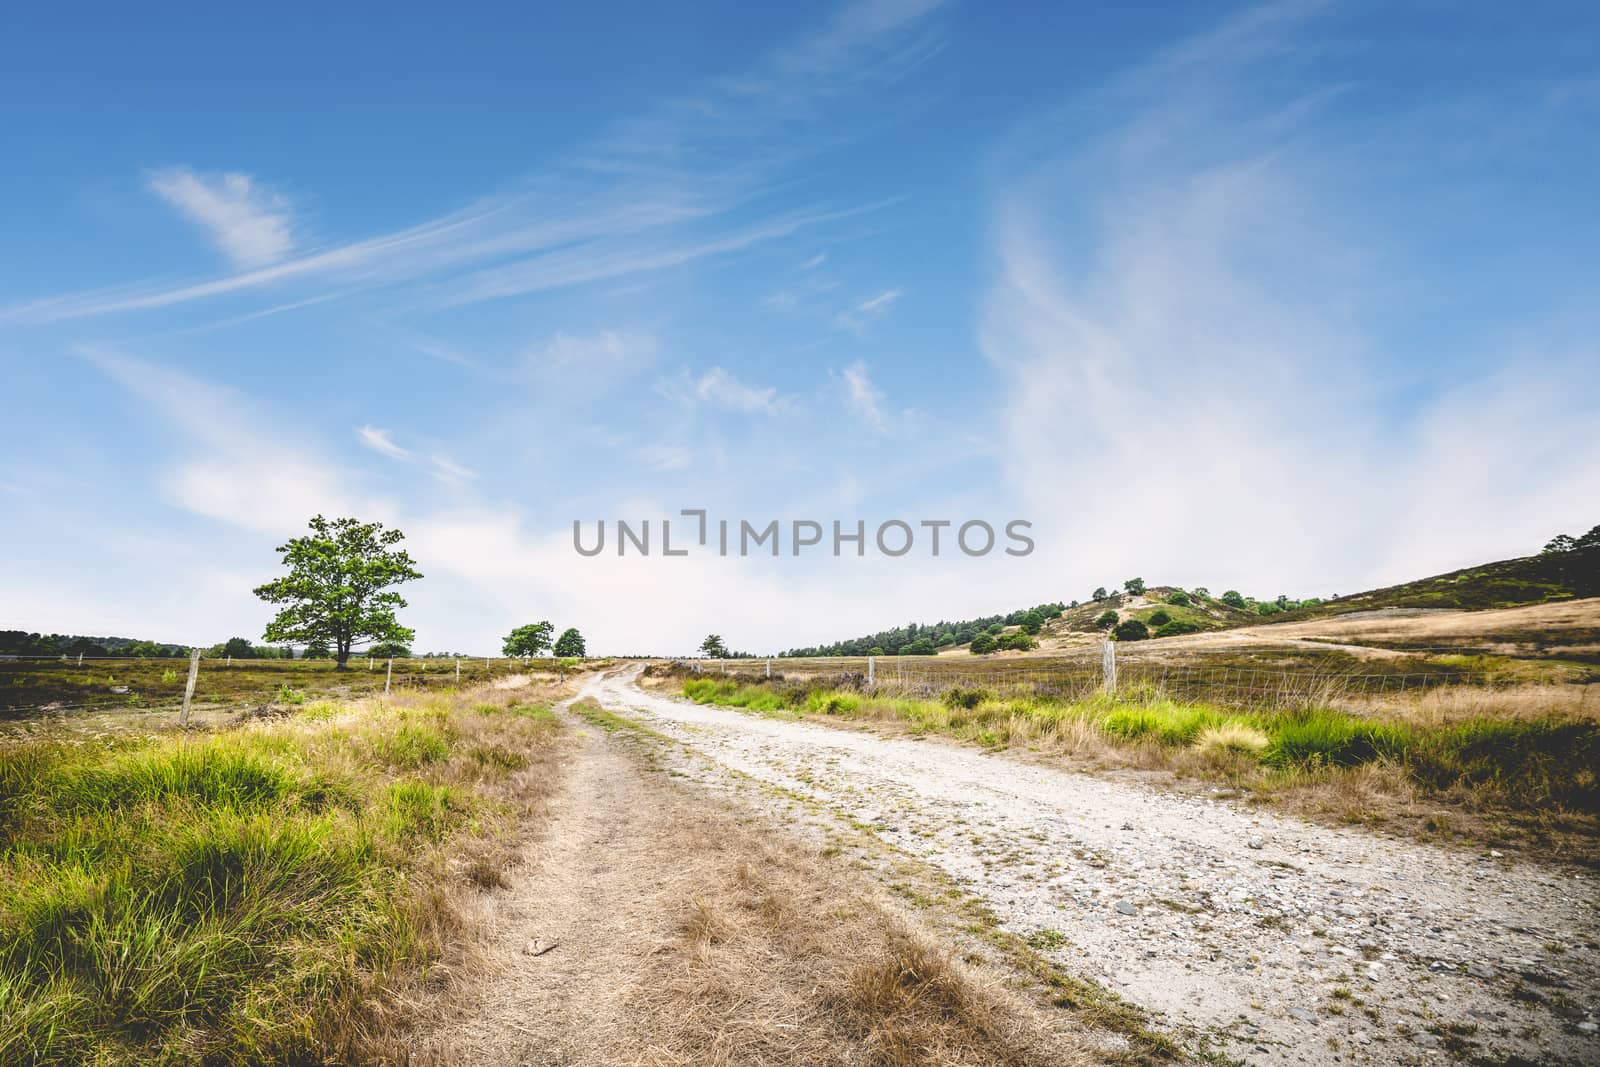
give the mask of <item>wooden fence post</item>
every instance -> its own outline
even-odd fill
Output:
[[[1103,656],[1102,663],[1104,691],[1108,694],[1114,694],[1117,689],[1117,675],[1115,651],[1115,642],[1109,640],[1103,643]]]
[[[386,696],[390,693],[392,678],[393,661],[391,657],[387,663],[385,687],[384,692]]]
[[[460,660],[458,657],[455,662],[455,669],[456,681],[459,686],[461,674]]]
[[[875,661],[874,657],[869,655],[867,666],[867,682],[868,686],[873,685],[875,680]]]
[[[189,718],[191,704],[196,685],[201,651],[195,647],[191,652],[189,668],[180,718],[180,726],[186,726]]]

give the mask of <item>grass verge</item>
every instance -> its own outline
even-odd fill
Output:
[[[1600,721],[1564,713],[1563,687],[1545,686],[1511,691],[1502,710],[1493,695],[1473,694],[1473,716],[1437,715],[1438,694],[1418,703],[1419,715],[1377,714],[1320,706],[1255,711],[1176,699],[1153,687],[1083,699],[1006,698],[983,690],[952,687],[938,699],[737,677],[685,679],[682,693],[692,700],[771,714],[785,712],[893,723],[912,732],[940,734],[996,748],[1014,746],[1086,757],[1102,764],[1169,770],[1185,776],[1220,781],[1264,799],[1283,800],[1309,814],[1331,814],[1343,820],[1380,824],[1404,817],[1425,832],[1515,838],[1556,847],[1585,862],[1600,860]],[[1530,710],[1534,689],[1551,694],[1545,715]]]
[[[392,1058],[403,1022],[389,993],[447,952],[460,923],[449,896],[459,886],[493,881],[501,841],[514,833],[546,787],[557,726],[548,714],[513,714],[501,704],[474,706],[461,696],[399,696],[388,702],[305,705],[280,718],[248,720],[216,731],[86,739],[45,736],[0,744],[0,1062],[43,1064],[311,1063]]]

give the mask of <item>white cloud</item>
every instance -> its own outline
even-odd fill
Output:
[[[871,129],[871,110],[851,107],[862,94],[897,80],[937,51],[939,33],[927,24],[938,3],[921,0],[862,0],[843,6],[819,29],[753,61],[744,73],[703,83],[695,95],[667,100],[613,127],[586,146],[527,179],[517,193],[490,196],[464,209],[410,227],[294,258],[291,217],[284,201],[242,173],[206,177],[180,167],[151,176],[150,187],[209,231],[239,269],[231,275],[176,287],[153,281],[36,299],[0,309],[0,321],[45,322],[154,309],[273,287],[299,285],[316,297],[433,280],[424,296],[435,307],[474,302],[670,270],[707,258],[727,256],[884,205],[825,211],[803,202],[773,207],[763,218],[735,218],[733,210],[788,187],[796,161]]]
[[[401,460],[409,460],[412,455],[410,451],[394,443],[388,431],[368,425],[360,427],[357,431],[357,436],[365,447],[388,457]]]
[[[477,480],[480,476],[477,472],[442,456],[434,455],[429,457],[431,473],[437,480],[448,485],[459,486]]]
[[[255,417],[245,399],[232,390],[206,383],[169,369],[98,349],[79,349],[80,354],[139,399],[145,408],[159,412],[167,430],[179,430],[192,447],[189,456],[177,462],[158,478],[161,491],[172,503],[190,512],[255,530],[278,533],[297,530],[315,513],[381,515],[391,510],[385,502],[355,494],[342,480],[335,465],[316,456],[294,432]]]
[[[889,289],[856,304],[848,310],[840,313],[835,320],[838,326],[849,329],[859,334],[863,333],[868,322],[881,317],[904,295],[901,289]]]
[[[819,267],[826,261],[827,257],[826,253],[820,253],[813,256],[801,264],[801,269],[808,271]]]
[[[288,203],[280,196],[260,186],[251,176],[235,172],[203,176],[181,167],[156,172],[147,179],[149,188],[176,208],[192,222],[207,230],[214,244],[240,268],[260,267],[284,258],[294,246]]]
[[[1453,387],[1402,397],[1391,381],[1416,375],[1401,353],[1378,352],[1376,324],[1393,309],[1381,280],[1363,271],[1373,261],[1358,217],[1341,195],[1382,148],[1364,142],[1351,149],[1314,135],[1307,108],[1262,99],[1230,82],[1240,64],[1286,54],[1261,37],[1283,31],[1281,19],[1253,19],[1206,37],[1153,68],[1159,79],[1121,83],[1117,99],[1147,101],[1096,139],[1037,130],[1038,144],[1075,146],[1011,177],[996,199],[991,252],[998,269],[984,307],[979,344],[1002,377],[1005,477],[1047,537],[1039,541],[1055,572],[1081,590],[1122,574],[1160,574],[1163,580],[1295,595],[1346,592],[1534,549],[1550,532],[1576,525],[1576,502],[1600,495],[1600,444],[1586,428],[1600,420],[1593,394],[1546,385],[1575,379],[1594,352],[1547,338],[1538,319],[1523,325],[1538,341],[1483,355],[1486,363],[1519,371],[1478,375],[1453,366]],[[1515,426],[1510,439],[1490,429]]]
[[[776,414],[784,405],[775,387],[756,387],[743,384],[729,372],[720,367],[714,367],[694,382],[694,394],[701,402],[717,407],[749,414]]]
[[[878,313],[886,310],[903,295],[903,291],[898,289],[890,289],[858,304],[856,310],[865,313]]]
[[[527,378],[541,394],[564,398],[600,396],[636,375],[654,362],[658,347],[655,337],[647,332],[608,329],[589,334],[559,333],[528,351],[524,359]]]
[[[841,371],[848,406],[874,429],[880,433],[886,431],[886,423],[882,409],[883,393],[874,385],[864,362],[858,361]]]

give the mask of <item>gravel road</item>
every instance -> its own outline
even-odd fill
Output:
[[[1159,1024],[1251,1064],[1446,1063],[1456,1052],[1493,1062],[1512,1055],[1540,1064],[1600,1064],[1600,880],[1594,874],[1318,826],[1217,799],[1175,793],[1044,766],[941,741],[902,739],[697,705],[641,690],[632,671],[593,680],[583,694],[675,738],[717,766],[802,794],[936,866],[986,902],[1007,928],[1029,938],[1071,973],[1097,981],[1150,1011]]]

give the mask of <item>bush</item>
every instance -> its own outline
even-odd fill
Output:
[[[1159,626],[1154,633],[1154,637],[1161,638],[1199,632],[1204,628],[1200,625],[1192,621],[1182,620],[1172,620]]]
[[[942,697],[942,702],[949,708],[971,710],[986,700],[991,699],[991,694],[985,690],[974,688],[966,688],[957,686],[945,691]]]
[[[1223,593],[1220,599],[1223,604],[1239,609],[1244,609],[1246,606],[1245,598],[1236,590],[1228,590]]]
[[[1029,635],[1021,630],[1003,636],[997,639],[995,646],[997,650],[1009,650],[1026,651],[1037,647],[1037,642]]]
[[[1135,641],[1147,639],[1150,635],[1149,631],[1144,622],[1136,619],[1130,619],[1118,624],[1112,632],[1117,641]]]
[[[1146,622],[1148,626],[1158,628],[1167,625],[1172,619],[1171,615],[1163,609],[1158,609],[1146,618]]]
[[[970,652],[975,655],[983,655],[995,651],[996,639],[988,633],[981,633],[973,638],[970,644]]]
[[[1171,594],[1167,599],[1167,603],[1174,606],[1190,606],[1192,602],[1191,598],[1184,592],[1180,590]]]
[[[1336,712],[1313,710],[1294,715],[1275,725],[1273,741],[1265,753],[1266,760],[1272,764],[1311,763],[1351,766],[1383,758],[1398,759],[1405,754],[1410,732],[1399,727],[1356,718]]]
[[[1119,622],[1120,618],[1119,614],[1114,610],[1108,609],[1094,619],[1094,625],[1096,629],[1105,630],[1115,626]]]

